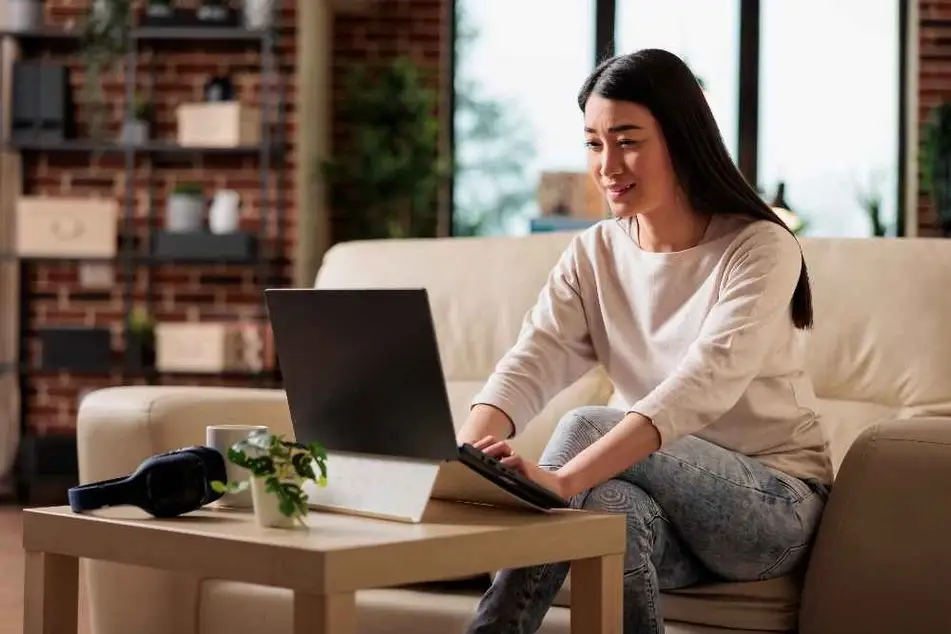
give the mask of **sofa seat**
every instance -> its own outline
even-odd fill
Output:
[[[404,589],[379,589],[358,592],[358,634],[460,634],[473,613],[479,598],[478,593]],[[206,580],[201,585],[197,621],[201,634],[256,634],[260,632],[292,632],[292,594],[287,590],[232,581]],[[666,634],[764,634],[778,630],[719,627],[713,628],[698,624],[676,621],[670,609],[678,604],[665,598],[663,608],[666,621]],[[570,614],[568,610],[555,608],[547,614],[539,634],[570,634]],[[738,610],[755,602],[737,601],[733,606]],[[732,604],[736,598],[726,592],[715,599],[727,598]],[[688,600],[712,603],[711,598],[692,597]],[[710,605],[712,614],[726,609]],[[744,621],[753,624],[753,617],[744,614]],[[764,586],[770,584],[737,584],[747,586]]]

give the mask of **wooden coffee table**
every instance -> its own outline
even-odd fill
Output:
[[[28,634],[73,634],[77,631],[78,557],[192,573],[200,576],[287,588],[294,591],[294,628],[296,633],[339,634],[356,633],[355,591],[468,576],[505,568],[571,560],[571,631],[593,634],[621,634],[623,557],[626,547],[625,516],[571,511],[541,514],[434,501],[424,523],[413,524],[313,511],[305,529],[266,529],[258,526],[249,512],[207,508],[170,520],[156,520],[134,509],[114,508],[87,514],[75,514],[67,507],[26,509],[23,515],[23,545],[26,552],[24,632]]]

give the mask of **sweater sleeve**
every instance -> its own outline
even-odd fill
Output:
[[[789,305],[802,268],[802,258],[798,240],[780,226],[760,226],[743,238],[735,251],[726,261],[718,298],[703,324],[701,331],[674,371],[643,398],[629,407],[629,412],[637,412],[651,419],[660,434],[662,446],[682,437],[696,432],[715,421],[731,409],[761,370],[764,359],[782,331],[793,327]]]
[[[545,407],[550,399],[593,367],[596,362],[580,292],[577,264],[577,240],[574,240],[553,268],[534,305],[525,316],[516,342],[499,361],[483,388],[473,399],[472,404],[489,404],[503,411],[511,418],[517,435]]]

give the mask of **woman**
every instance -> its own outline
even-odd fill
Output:
[[[803,562],[828,495],[832,468],[805,362],[802,333],[813,325],[811,291],[798,240],[746,182],[729,158],[700,86],[682,60],[663,50],[645,50],[601,62],[579,93],[590,174],[608,200],[613,216],[575,237],[554,268],[518,338],[477,397],[459,436],[569,500],[574,508],[627,513],[628,541],[624,580],[624,631],[630,634],[662,633],[658,592],[710,579],[759,580],[787,574]],[[568,572],[567,563],[501,571],[482,599],[469,632],[535,633]],[[583,407],[561,419],[537,466],[515,455],[504,440],[519,432],[553,396],[598,363],[606,369],[627,408]]]

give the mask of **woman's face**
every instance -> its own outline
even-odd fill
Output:
[[[677,198],[677,183],[660,126],[647,108],[631,102],[611,100],[592,94],[587,101],[584,114],[585,141],[590,175],[607,199],[615,217],[629,217],[635,214],[647,214],[674,206]]]

